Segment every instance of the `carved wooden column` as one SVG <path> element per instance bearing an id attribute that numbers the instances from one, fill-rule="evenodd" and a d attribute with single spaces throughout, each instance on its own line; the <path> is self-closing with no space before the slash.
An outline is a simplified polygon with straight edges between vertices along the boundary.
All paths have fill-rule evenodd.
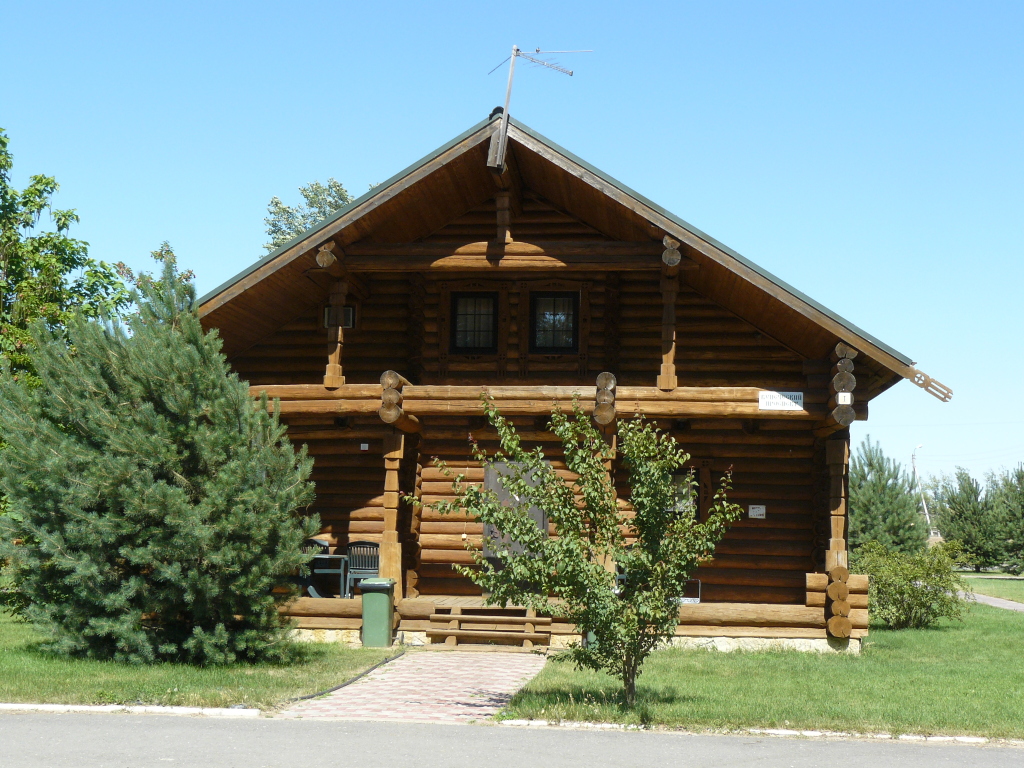
<path id="1" fill-rule="evenodd" d="M 328 359 L 324 379 L 324 388 L 336 388 L 345 384 L 342 366 L 342 356 L 344 340 L 344 308 L 347 297 L 349 286 L 345 280 L 336 280 L 331 288 L 327 312 L 328 338 Z"/>
<path id="2" fill-rule="evenodd" d="M 499 243 L 511 243 L 513 240 L 510 229 L 511 221 L 511 205 L 510 194 L 507 190 L 496 193 L 495 199 L 496 203 L 497 221 L 496 241 Z"/>
<path id="3" fill-rule="evenodd" d="M 380 564 L 379 573 L 380 577 L 393 579 L 395 583 L 395 601 L 403 599 L 404 583 L 402 571 L 402 554 L 398 531 L 398 516 L 400 495 L 399 486 L 399 475 L 400 463 L 404 453 L 404 434 L 397 432 L 384 437 L 385 482 L 384 487 L 384 528 L 380 549 Z"/>
<path id="4" fill-rule="evenodd" d="M 679 288 L 679 266 L 681 262 L 681 253 L 677 250 L 678 242 L 666 236 L 663 241 L 665 249 L 662 255 L 663 266 L 662 270 L 661 289 L 663 301 L 662 332 L 662 361 L 657 383 L 658 389 L 671 390 L 677 388 L 677 381 L 675 360 L 676 354 L 676 304 Z"/>

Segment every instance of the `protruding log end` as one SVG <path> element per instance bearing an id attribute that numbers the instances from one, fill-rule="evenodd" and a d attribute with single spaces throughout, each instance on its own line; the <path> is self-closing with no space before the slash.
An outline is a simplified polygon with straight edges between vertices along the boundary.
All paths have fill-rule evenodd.
<path id="1" fill-rule="evenodd" d="M 838 565 L 831 568 L 828 572 L 829 576 L 833 582 L 839 582 L 846 583 L 849 578 L 849 571 L 846 566 Z"/>
<path id="2" fill-rule="evenodd" d="M 827 586 L 827 596 L 834 601 L 846 601 L 849 596 L 849 587 L 845 582 L 839 581 L 834 581 Z"/>
<path id="3" fill-rule="evenodd" d="M 407 379 L 396 372 L 392 370 L 386 370 L 381 374 L 380 383 L 383 388 L 400 389 L 404 386 L 412 384 Z"/>
<path id="4" fill-rule="evenodd" d="M 682 258 L 681 254 L 676 248 L 667 248 L 662 255 L 662 260 L 665 265 L 671 267 L 676 267 L 680 265 Z"/>
<path id="5" fill-rule="evenodd" d="M 832 391 L 837 393 L 846 392 L 853 392 L 857 383 L 856 377 L 852 373 L 844 371 L 840 371 L 831 379 L 830 386 Z"/>
<path id="6" fill-rule="evenodd" d="M 401 406 L 403 399 L 402 392 L 399 390 L 391 388 L 384 388 L 381 395 L 382 405 L 389 406 Z"/>
<path id="7" fill-rule="evenodd" d="M 852 633 L 852 623 L 849 618 L 842 616 L 832 616 L 827 622 L 826 626 L 829 635 L 839 638 L 849 638 Z"/>
<path id="8" fill-rule="evenodd" d="M 603 372 L 597 375 L 596 384 L 598 389 L 612 390 L 616 387 L 617 383 L 615 375 L 609 372 Z"/>
<path id="9" fill-rule="evenodd" d="M 420 432 L 422 428 L 420 421 L 414 416 L 405 413 L 403 409 L 397 405 L 382 405 L 378 412 L 379 415 L 384 422 L 391 425 L 404 432 Z"/>
<path id="10" fill-rule="evenodd" d="M 830 415 L 831 420 L 843 427 L 847 427 L 853 423 L 856 419 L 856 411 L 851 405 L 838 405 L 833 410 Z"/>
<path id="11" fill-rule="evenodd" d="M 316 256 L 316 263 L 322 268 L 328 268 L 337 261 L 337 256 L 335 252 L 338 250 L 334 241 L 330 241 L 320 246 Z"/>
<path id="12" fill-rule="evenodd" d="M 848 601 L 842 600 L 833 600 L 830 607 L 833 617 L 837 616 L 842 617 L 849 617 L 851 609 L 851 605 Z"/>
<path id="13" fill-rule="evenodd" d="M 614 403 L 602 403 L 595 406 L 594 413 L 594 419 L 598 424 L 607 425 L 613 422 L 616 417 L 616 411 Z"/>
<path id="14" fill-rule="evenodd" d="M 859 353 L 858 350 L 844 342 L 840 341 L 833 350 L 831 357 L 833 361 L 837 361 L 841 359 L 855 359 Z"/>

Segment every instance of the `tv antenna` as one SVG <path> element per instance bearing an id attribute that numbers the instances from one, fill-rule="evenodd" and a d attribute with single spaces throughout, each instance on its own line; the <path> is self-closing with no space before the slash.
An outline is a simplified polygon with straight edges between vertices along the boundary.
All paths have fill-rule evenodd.
<path id="1" fill-rule="evenodd" d="M 510 61 L 510 66 L 506 94 L 497 145 L 492 157 L 488 157 L 488 166 L 500 171 L 504 171 L 509 120 L 509 108 L 516 62 L 517 58 L 523 58 L 535 64 L 572 76 L 574 72 L 553 62 L 537 58 L 535 56 L 554 54 L 592 52 L 592 50 L 578 50 L 544 51 L 537 47 L 532 55 L 523 52 L 517 45 L 513 45 L 510 56 L 500 63 L 487 74 L 491 74 L 506 62 Z"/>

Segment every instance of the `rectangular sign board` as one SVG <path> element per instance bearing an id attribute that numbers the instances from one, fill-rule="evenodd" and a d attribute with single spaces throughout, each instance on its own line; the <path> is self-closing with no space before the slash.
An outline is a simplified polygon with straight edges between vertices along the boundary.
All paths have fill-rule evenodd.
<path id="1" fill-rule="evenodd" d="M 749 505 L 748 510 L 749 518 L 754 519 L 766 519 L 766 505 Z"/>
<path id="2" fill-rule="evenodd" d="M 774 411 L 800 411 L 804 410 L 804 392 L 797 392 L 761 390 L 758 394 L 759 396 L 759 410 Z"/>

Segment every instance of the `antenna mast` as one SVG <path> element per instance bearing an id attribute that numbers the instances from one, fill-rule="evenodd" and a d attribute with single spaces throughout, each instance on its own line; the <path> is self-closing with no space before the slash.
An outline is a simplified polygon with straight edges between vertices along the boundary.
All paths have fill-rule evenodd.
<path id="1" fill-rule="evenodd" d="M 489 154 L 488 167 L 496 170 L 500 173 L 504 171 L 506 154 L 509 119 L 509 108 L 516 62 L 516 58 L 523 58 L 531 62 L 571 76 L 573 75 L 573 71 L 551 62 L 545 61 L 524 53 L 519 49 L 517 45 L 513 45 L 510 57 L 510 67 L 501 125 L 495 151 Z M 591 52 L 593 51 L 543 51 L 538 47 L 534 52 L 535 54 Z M 490 71 L 495 71 L 497 67 Z"/>

